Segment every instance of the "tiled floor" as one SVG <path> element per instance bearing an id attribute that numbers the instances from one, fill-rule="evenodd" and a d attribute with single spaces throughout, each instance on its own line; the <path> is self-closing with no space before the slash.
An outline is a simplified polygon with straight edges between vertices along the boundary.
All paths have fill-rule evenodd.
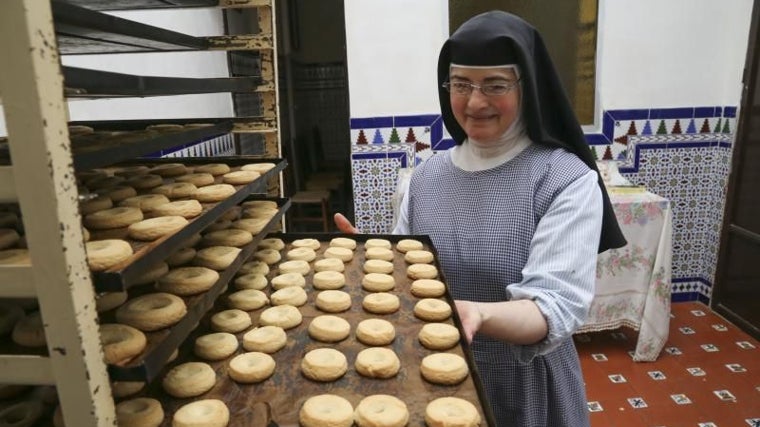
<path id="1" fill-rule="evenodd" d="M 656 362 L 633 362 L 629 353 L 635 346 L 636 332 L 630 329 L 577 335 L 576 342 L 587 387 L 588 402 L 593 427 L 664 427 L 719 427 L 760 426 L 760 343 L 700 303 L 677 303 L 672 305 L 670 332 L 665 349 Z"/>

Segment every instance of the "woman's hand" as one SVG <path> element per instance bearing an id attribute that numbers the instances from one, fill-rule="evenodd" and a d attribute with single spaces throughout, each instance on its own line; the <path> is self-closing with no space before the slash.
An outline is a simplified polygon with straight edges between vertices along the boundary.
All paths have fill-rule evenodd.
<path id="1" fill-rule="evenodd" d="M 359 232 L 343 214 L 337 213 L 334 216 L 334 220 L 335 224 L 339 231 L 343 233 L 352 234 L 356 234 Z"/>
<path id="2" fill-rule="evenodd" d="M 478 305 L 480 303 L 469 301 L 459 300 L 455 300 L 455 305 L 468 343 L 471 343 L 474 336 L 479 330 L 483 322 L 483 317 Z"/>

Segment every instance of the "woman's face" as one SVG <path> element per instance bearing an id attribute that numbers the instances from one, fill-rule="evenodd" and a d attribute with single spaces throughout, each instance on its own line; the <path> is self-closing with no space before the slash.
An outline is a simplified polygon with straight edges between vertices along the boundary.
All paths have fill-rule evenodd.
<path id="1" fill-rule="evenodd" d="M 455 90 L 450 90 L 450 100 L 453 113 L 457 121 L 469 138 L 482 143 L 494 142 L 504 135 L 517 117 L 519 111 L 520 89 L 518 85 L 501 95 L 486 95 L 480 90 L 476 88 L 468 95 L 458 94 Z M 471 83 L 480 86 L 486 84 L 508 84 L 516 83 L 518 79 L 514 69 L 505 67 L 481 68 L 475 68 L 452 66 L 450 70 L 450 82 L 454 83 L 459 82 Z"/>

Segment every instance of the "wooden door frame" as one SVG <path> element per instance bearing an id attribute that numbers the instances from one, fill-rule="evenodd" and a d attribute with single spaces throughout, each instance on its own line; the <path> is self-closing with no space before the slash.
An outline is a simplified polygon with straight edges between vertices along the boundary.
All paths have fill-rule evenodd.
<path id="1" fill-rule="evenodd" d="M 738 174 L 734 172 L 748 166 L 744 163 L 745 137 L 749 132 L 750 120 L 752 116 L 749 112 L 752 108 L 752 100 L 756 92 L 760 90 L 760 43 L 760 18 L 758 14 L 760 10 L 760 0 L 754 0 L 753 5 L 753 10 L 750 28 L 745 66 L 742 80 L 743 86 L 736 129 L 736 135 L 734 139 L 724 212 L 721 231 L 715 278 L 710 304 L 712 309 L 740 327 L 755 338 L 760 340 L 760 330 L 758 326 L 750 323 L 719 302 L 722 290 L 722 285 L 728 273 L 726 258 L 729 254 L 728 242 L 731 234 L 742 234 L 747 235 L 748 231 L 732 225 L 737 202 L 736 191 L 739 184 L 737 180 Z"/>

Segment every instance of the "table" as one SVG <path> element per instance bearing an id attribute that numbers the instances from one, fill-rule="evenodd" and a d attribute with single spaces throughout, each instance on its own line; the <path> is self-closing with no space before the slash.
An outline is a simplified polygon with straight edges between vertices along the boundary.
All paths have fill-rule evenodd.
<path id="1" fill-rule="evenodd" d="M 617 192 L 612 188 L 609 193 L 617 219 L 628 242 L 624 247 L 607 251 L 598 256 L 596 290 L 587 321 L 578 333 L 615 329 L 625 325 L 639 332 L 633 360 L 642 362 L 656 360 L 665 344 L 669 331 L 671 294 L 672 224 L 672 212 L 669 200 L 647 191 L 635 192 Z"/>

